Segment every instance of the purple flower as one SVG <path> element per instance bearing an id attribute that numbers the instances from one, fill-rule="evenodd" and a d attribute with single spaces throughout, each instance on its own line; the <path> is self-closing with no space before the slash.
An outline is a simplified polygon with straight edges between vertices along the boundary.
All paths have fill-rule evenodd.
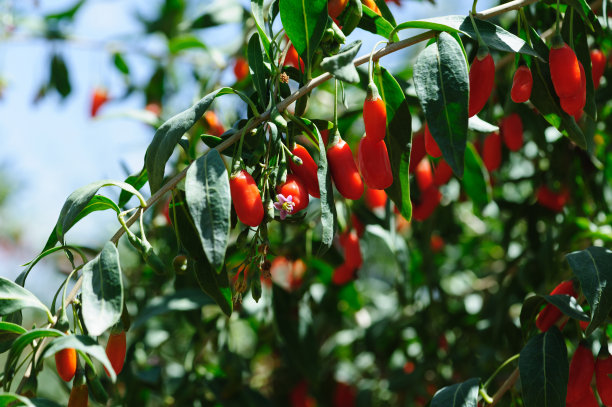
<path id="1" fill-rule="evenodd" d="M 273 204 L 276 209 L 280 211 L 280 217 L 282 221 L 286 218 L 287 214 L 291 214 L 295 205 L 292 201 L 292 195 L 285 196 L 279 193 L 277 196 L 278 201 Z"/>

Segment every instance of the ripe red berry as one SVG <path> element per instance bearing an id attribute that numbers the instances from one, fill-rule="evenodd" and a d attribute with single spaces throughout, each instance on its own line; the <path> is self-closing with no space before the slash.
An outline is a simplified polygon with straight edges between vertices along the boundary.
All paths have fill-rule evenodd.
<path id="1" fill-rule="evenodd" d="M 432 234 L 430 240 L 430 248 L 433 253 L 437 253 L 443 250 L 445 243 L 444 239 L 439 235 L 437 234 Z"/>
<path id="2" fill-rule="evenodd" d="M 601 78 L 602 77 L 606 67 L 606 58 L 604 53 L 597 49 L 595 49 L 590 51 L 590 56 L 592 67 L 592 76 L 595 90 L 599 87 Z"/>
<path id="3" fill-rule="evenodd" d="M 378 208 L 384 208 L 386 204 L 387 200 L 387 195 L 385 191 L 377 189 L 367 188 L 365 192 L 365 202 L 367 207 L 371 210 Z"/>
<path id="4" fill-rule="evenodd" d="M 348 384 L 342 382 L 338 382 L 335 387 L 333 399 L 333 407 L 354 407 L 356 403 L 356 389 Z"/>
<path id="5" fill-rule="evenodd" d="M 335 268 L 332 277 L 332 282 L 336 285 L 343 285 L 349 282 L 354 279 L 354 275 L 356 268 L 345 263 L 342 264 Z"/>
<path id="6" fill-rule="evenodd" d="M 452 169 L 448 163 L 444 159 L 440 159 L 437 164 L 434 171 L 434 185 L 438 187 L 446 184 L 451 178 L 453 173 Z"/>
<path id="7" fill-rule="evenodd" d="M 126 332 L 123 330 L 117 333 L 111 333 L 108 340 L 106 347 L 106 353 L 109 360 L 116 374 L 119 374 L 122 370 L 125 361 L 126 349 Z M 105 369 L 108 376 L 109 372 Z"/>
<path id="8" fill-rule="evenodd" d="M 98 87 L 94 89 L 92 94 L 91 111 L 91 117 L 95 117 L 98 111 L 102 105 L 106 103 L 109 99 L 107 90 L 104 88 Z"/>
<path id="9" fill-rule="evenodd" d="M 437 143 L 429 130 L 428 126 L 429 125 L 425 124 L 424 134 L 425 140 L 425 148 L 427 153 L 434 158 L 441 157 L 442 153 Z"/>
<path id="10" fill-rule="evenodd" d="M 304 73 L 305 66 L 302 58 L 298 55 L 297 51 L 293 45 L 294 44 L 290 44 L 289 48 L 286 55 L 283 65 L 291 66 L 299 70 Z"/>
<path id="11" fill-rule="evenodd" d="M 608 407 L 612 407 L 612 380 L 609 376 L 612 372 L 612 357 L 606 348 L 603 346 L 597 359 L 595 366 L 596 386 L 598 394 L 603 404 Z"/>
<path id="12" fill-rule="evenodd" d="M 204 118 L 208 126 L 208 133 L 215 136 L 221 136 L 225 131 L 224 127 L 218 118 L 215 112 L 211 110 L 204 112 Z"/>
<path id="13" fill-rule="evenodd" d="M 536 193 L 536 197 L 539 204 L 553 211 L 558 212 L 562 211 L 569 198 L 569 191 L 565 188 L 558 193 L 555 192 L 546 186 L 542 184 L 538 189 Z"/>
<path id="14" fill-rule="evenodd" d="M 376 92 L 371 93 L 370 91 L 364 102 L 363 111 L 363 119 L 366 133 L 366 137 L 376 141 L 380 141 L 384 139 L 386 134 L 386 120 L 387 116 L 385 103 Z"/>
<path id="15" fill-rule="evenodd" d="M 536 319 L 536 327 L 542 332 L 546 331 L 559 320 L 563 313 L 558 308 L 551 304 L 547 304 L 539 313 Z M 575 291 L 572 280 L 562 282 L 554 288 L 550 295 L 569 295 L 575 298 L 579 295 Z"/>
<path id="16" fill-rule="evenodd" d="M 259 189 L 252 176 L 246 170 L 241 170 L 230 177 L 230 189 L 232 200 L 238 219 L 246 225 L 254 227 L 258 226 L 262 221 L 264 213 L 263 205 Z"/>
<path id="17" fill-rule="evenodd" d="M 571 96 L 565 97 L 560 97 L 560 102 L 562 109 L 568 114 L 574 116 L 580 113 L 584 107 L 586 102 L 586 77 L 584 69 L 582 63 L 579 62 L 579 66 L 581 74 L 581 87 L 580 91 L 576 94 Z"/>
<path id="18" fill-rule="evenodd" d="M 303 160 L 301 165 L 296 164 L 292 159 L 289 164 L 291 171 L 299 177 L 306 187 L 308 193 L 314 197 L 319 198 L 320 194 L 317 172 L 318 167 L 306 148 L 298 144 L 291 150 L 293 154 Z"/>
<path id="19" fill-rule="evenodd" d="M 567 97 L 577 94 L 581 89 L 581 76 L 580 69 L 577 58 L 573 50 L 567 44 L 563 43 L 556 47 L 554 46 L 550 49 L 549 56 L 549 65 L 551 77 L 555 91 L 560 98 Z"/>
<path id="20" fill-rule="evenodd" d="M 522 121 L 520 117 L 517 113 L 513 113 L 502 120 L 500 124 L 500 129 L 504 142 L 508 148 L 512 151 L 519 151 L 523 144 L 523 128 Z"/>
<path id="21" fill-rule="evenodd" d="M 308 383 L 304 380 L 295 385 L 295 387 L 291 390 L 290 397 L 291 403 L 291 407 L 314 407 L 317 405 L 316 401 L 313 397 L 309 395 L 308 388 Z"/>
<path id="22" fill-rule="evenodd" d="M 533 78 L 530 70 L 527 65 L 522 65 L 517 68 L 514 75 L 511 91 L 511 99 L 516 103 L 522 103 L 527 101 L 530 97 L 532 89 L 533 83 Z"/>
<path id="23" fill-rule="evenodd" d="M 247 62 L 245 58 L 241 57 L 237 57 L 234 63 L 233 71 L 235 75 L 237 81 L 242 81 L 249 73 L 249 67 Z"/>
<path id="24" fill-rule="evenodd" d="M 57 352 L 55 355 L 56 369 L 57 367 L 58 374 L 64 381 L 69 382 L 74 376 L 76 372 L 77 364 L 77 354 L 75 348 L 66 348 Z"/>
<path id="25" fill-rule="evenodd" d="M 412 139 L 410 157 L 409 172 L 413 173 L 417 166 L 426 154 L 424 135 L 424 133 L 421 132 L 413 134 Z"/>
<path id="26" fill-rule="evenodd" d="M 501 164 L 501 153 L 502 155 L 501 136 L 497 133 L 491 133 L 485 138 L 482 149 L 482 160 L 484 164 L 487 169 L 487 171 L 492 172 L 499 168 Z"/>
<path id="27" fill-rule="evenodd" d="M 327 156 L 334 183 L 341 195 L 348 199 L 357 200 L 362 196 L 364 189 L 363 182 L 355 164 L 352 152 L 349 146 L 344 140 L 340 139 L 339 141 L 331 146 L 327 150 Z"/>
<path id="28" fill-rule="evenodd" d="M 389 158 L 385 141 L 372 139 L 366 136 L 362 138 L 359 145 L 358 156 L 359 168 L 364 181 L 369 188 L 378 189 L 384 189 L 389 187 L 393 182 L 393 177 Z"/>
<path id="29" fill-rule="evenodd" d="M 295 214 L 308 206 L 309 198 L 307 190 L 305 186 L 299 177 L 293 174 L 288 174 L 285 182 L 277 187 L 277 193 L 281 194 L 286 197 L 292 196 L 292 201 L 294 205 L 291 214 Z"/>
<path id="30" fill-rule="evenodd" d="M 328 0 L 328 14 L 334 19 L 335 19 L 342 13 L 346 6 L 348 2 L 348 0 Z"/>
<path id="31" fill-rule="evenodd" d="M 345 264 L 352 267 L 357 268 L 361 267 L 363 261 L 361 253 L 360 246 L 359 238 L 355 230 L 347 230 L 339 236 L 339 240 L 340 244 L 344 249 L 345 260 Z"/>
<path id="32" fill-rule="evenodd" d="M 580 400 L 589 390 L 595 367 L 595 361 L 591 351 L 584 342 L 581 342 L 577 348 L 571 360 L 569 371 L 569 378 L 567 388 L 566 402 L 569 403 Z"/>
<path id="33" fill-rule="evenodd" d="M 469 73 L 469 118 L 479 113 L 486 103 L 494 87 L 495 67 L 493 59 L 490 53 L 488 53 L 484 57 L 480 58 L 478 55 L 473 61 Z"/>
<path id="34" fill-rule="evenodd" d="M 600 406 L 595 395 L 594 394 L 593 389 L 589 386 L 586 391 L 581 398 L 576 401 L 572 402 L 567 402 L 565 407 L 598 407 Z"/>
<path id="35" fill-rule="evenodd" d="M 365 227 L 363 224 L 355 214 L 356 213 L 352 213 L 351 216 L 351 223 L 352 229 L 354 229 L 359 237 L 362 237 L 365 231 Z"/>
<path id="36" fill-rule="evenodd" d="M 431 165 L 428 158 L 424 158 L 418 165 L 415 172 L 416 180 L 420 190 L 424 191 L 428 189 L 434 185 L 433 176 Z"/>
<path id="37" fill-rule="evenodd" d="M 426 190 L 422 191 L 418 202 L 413 201 L 412 206 L 412 218 L 419 221 L 423 221 L 429 218 L 439 204 L 440 203 L 441 195 L 438 189 L 434 185 Z"/>

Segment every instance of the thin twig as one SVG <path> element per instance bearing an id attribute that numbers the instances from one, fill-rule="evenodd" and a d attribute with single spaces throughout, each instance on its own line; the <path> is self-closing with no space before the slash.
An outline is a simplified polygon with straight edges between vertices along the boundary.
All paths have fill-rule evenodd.
<path id="1" fill-rule="evenodd" d="M 519 378 L 519 368 L 517 367 L 503 384 L 494 395 L 492 403 L 490 405 L 491 407 L 496 405 L 501 399 L 507 391 L 511 389 Z"/>

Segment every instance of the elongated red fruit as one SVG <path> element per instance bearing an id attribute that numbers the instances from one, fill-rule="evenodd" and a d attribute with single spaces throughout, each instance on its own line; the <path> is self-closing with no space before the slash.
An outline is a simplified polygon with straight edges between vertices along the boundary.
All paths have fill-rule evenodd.
<path id="1" fill-rule="evenodd" d="M 566 204 L 569 197 L 569 190 L 566 188 L 562 189 L 558 194 L 552 190 L 545 185 L 541 185 L 538 189 L 536 193 L 536 197 L 539 204 L 553 211 L 557 212 L 561 212 Z"/>
<path id="2" fill-rule="evenodd" d="M 348 0 L 328 0 L 328 13 L 332 18 L 336 19 L 344 10 L 348 2 Z"/>
<path id="3" fill-rule="evenodd" d="M 425 138 L 425 148 L 428 154 L 434 158 L 441 157 L 442 153 L 437 143 L 429 130 L 428 126 L 426 123 L 425 126 L 424 132 Z"/>
<path id="4" fill-rule="evenodd" d="M 351 216 L 351 223 L 352 229 L 354 229 L 359 237 L 362 237 L 365 231 L 365 227 L 361 221 L 355 214 L 356 213 L 352 213 Z"/>
<path id="5" fill-rule="evenodd" d="M 384 189 L 389 187 L 393 182 L 393 177 L 389 158 L 386 145 L 384 141 L 376 141 L 366 136 L 361 139 L 358 152 L 358 161 L 361 174 L 365 183 L 369 188 L 378 189 Z"/>
<path id="6" fill-rule="evenodd" d="M 606 66 L 606 58 L 604 53 L 597 49 L 595 49 L 590 51 L 590 56 L 592 67 L 592 76 L 595 90 L 599 87 L 601 78 L 603 76 Z"/>
<path id="7" fill-rule="evenodd" d="M 363 111 L 363 119 L 365 128 L 366 136 L 367 137 L 377 141 L 384 140 L 386 133 L 386 120 L 387 116 L 385 103 L 384 102 L 379 95 L 374 85 L 373 91 L 369 91 L 364 102 Z"/>
<path id="8" fill-rule="evenodd" d="M 281 194 L 287 198 L 288 196 L 292 196 L 292 201 L 294 205 L 291 214 L 294 214 L 304 209 L 308 206 L 309 200 L 307 189 L 299 177 L 293 174 L 288 174 L 285 182 L 277 187 L 277 193 Z"/>
<path id="9" fill-rule="evenodd" d="M 365 192 L 365 202 L 367 207 L 371 210 L 378 208 L 382 208 L 386 205 L 387 199 L 387 195 L 385 191 L 377 189 L 367 188 Z"/>
<path id="10" fill-rule="evenodd" d="M 494 86 L 495 68 L 494 62 L 491 54 L 487 52 L 484 56 L 480 57 L 477 55 L 473 61 L 469 73 L 469 117 L 472 117 L 480 112 L 489 98 Z M 480 49 L 479 54 L 481 54 Z"/>
<path id="11" fill-rule="evenodd" d="M 55 355 L 56 366 L 58 374 L 64 381 L 69 382 L 74 376 L 76 372 L 77 364 L 77 356 L 75 348 L 66 348 L 57 352 Z"/>
<path id="12" fill-rule="evenodd" d="M 533 83 L 533 79 L 531 71 L 527 65 L 522 65 L 517 68 L 513 77 L 513 81 L 511 91 L 511 99 L 516 103 L 522 103 L 527 101 L 530 97 L 532 89 Z"/>
<path id="13" fill-rule="evenodd" d="M 299 177 L 306 187 L 308 193 L 314 197 L 319 198 L 320 194 L 317 172 L 318 167 L 314 160 L 306 148 L 298 144 L 297 143 L 291 152 L 302 160 L 301 166 L 292 161 L 289 162 L 291 171 Z"/>
<path id="14" fill-rule="evenodd" d="M 591 381 L 595 370 L 595 360 L 591 351 L 582 341 L 576 349 L 571 361 L 569 371 L 569 376 L 567 388 L 566 402 L 569 403 L 577 401 L 584 397 L 589 390 Z"/>
<path id="15" fill-rule="evenodd" d="M 563 313 L 556 307 L 551 304 L 547 304 L 538 315 L 536 319 L 536 327 L 542 332 L 546 331 L 559 320 Z M 553 289 L 550 295 L 569 295 L 575 298 L 578 296 L 574 288 L 573 281 L 571 280 L 562 282 Z"/>
<path id="16" fill-rule="evenodd" d="M 327 150 L 327 156 L 334 183 L 341 195 L 348 199 L 357 200 L 362 196 L 364 189 L 363 181 L 355 164 L 351 150 L 349 146 L 344 140 L 340 139 L 339 141 L 331 146 Z"/>
<path id="17" fill-rule="evenodd" d="M 125 361 L 126 349 L 126 332 L 122 330 L 122 331 L 115 333 L 111 333 L 108 340 L 106 347 L 106 353 L 109 360 L 116 374 L 119 374 L 122 370 Z M 105 370 L 108 376 L 109 372 Z"/>
<path id="18" fill-rule="evenodd" d="M 576 401 L 572 402 L 567 402 L 565 407 L 600 407 L 599 402 L 594 394 L 593 389 L 589 386 L 586 391 L 581 398 Z"/>
<path id="19" fill-rule="evenodd" d="M 484 164 L 488 171 L 490 172 L 494 171 L 500 167 L 501 163 L 502 146 L 501 137 L 498 133 L 492 133 L 485 138 L 483 145 L 483 156 L 482 156 Z"/>
<path id="20" fill-rule="evenodd" d="M 555 91 L 560 98 L 567 97 L 577 94 L 581 89 L 581 76 L 580 69 L 577 58 L 573 50 L 565 42 L 560 42 L 551 48 L 549 54 L 549 65 L 551 76 Z"/>
<path id="21" fill-rule="evenodd" d="M 355 388 L 347 384 L 342 382 L 338 382 L 335 387 L 333 399 L 333 407 L 354 407 L 356 404 L 356 397 L 357 393 Z"/>
<path id="22" fill-rule="evenodd" d="M 561 97 L 560 102 L 562 109 L 568 114 L 574 116 L 580 113 L 584 107 L 586 102 L 586 77 L 584 69 L 582 63 L 579 62 L 579 66 L 581 74 L 581 87 L 580 91 L 576 94 L 568 97 Z"/>
<path id="23" fill-rule="evenodd" d="M 248 63 L 244 57 L 237 57 L 234 63 L 233 71 L 237 81 L 240 81 L 244 79 L 249 73 L 249 68 Z"/>
<path id="24" fill-rule="evenodd" d="M 336 285 L 343 285 L 349 282 L 354 279 L 354 274 L 357 269 L 353 266 L 349 265 L 343 262 L 341 265 L 334 269 L 332 276 L 332 282 Z"/>
<path id="25" fill-rule="evenodd" d="M 263 219 L 264 211 L 260 192 L 254 179 L 245 169 L 239 171 L 230 177 L 230 191 L 232 199 L 237 216 L 240 221 L 249 226 L 255 227 L 259 225 Z"/>
<path id="26" fill-rule="evenodd" d="M 426 153 L 424 136 L 424 132 L 421 132 L 413 134 L 412 139 L 410 155 L 409 173 L 413 173 L 423 157 L 425 157 Z"/>
<path id="27" fill-rule="evenodd" d="M 360 243 L 359 238 L 355 230 L 348 230 L 339 236 L 339 240 L 341 245 L 344 249 L 345 260 L 345 264 L 352 267 L 357 268 L 361 267 L 363 261 L 361 252 L 360 247 Z"/>
<path id="28" fill-rule="evenodd" d="M 523 126 L 522 121 L 520 117 L 517 113 L 513 113 L 508 116 L 501 121 L 500 125 L 500 129 L 504 142 L 508 148 L 512 151 L 519 151 L 523 144 Z"/>
<path id="29" fill-rule="evenodd" d="M 612 380 L 609 376 L 612 372 L 612 357 L 606 348 L 602 347 L 597 359 L 595 366 L 596 386 L 598 394 L 603 404 L 608 407 L 612 407 Z"/>
<path id="30" fill-rule="evenodd" d="M 433 172 L 428 158 L 423 158 L 417 167 L 415 174 L 416 180 L 420 190 L 424 191 L 428 189 L 434 185 Z"/>
<path id="31" fill-rule="evenodd" d="M 434 186 L 433 186 L 424 191 L 421 191 L 420 200 L 412 203 L 412 218 L 419 221 L 423 221 L 430 217 L 440 203 L 441 195 L 438 189 Z"/>
<path id="32" fill-rule="evenodd" d="M 437 164 L 434 171 L 434 185 L 439 187 L 446 184 L 451 178 L 453 173 L 452 169 L 448 163 L 444 159 L 440 159 Z"/>
<path id="33" fill-rule="evenodd" d="M 98 111 L 102 105 L 106 103 L 109 99 L 107 89 L 99 87 L 94 89 L 92 96 L 91 111 L 91 117 L 95 117 Z"/>

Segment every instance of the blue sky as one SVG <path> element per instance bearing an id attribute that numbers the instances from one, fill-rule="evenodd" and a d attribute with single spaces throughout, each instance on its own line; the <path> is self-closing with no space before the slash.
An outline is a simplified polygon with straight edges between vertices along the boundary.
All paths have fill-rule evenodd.
<path id="1" fill-rule="evenodd" d="M 15 37 L 0 41 L 0 75 L 8 84 L 0 104 L 0 167 L 15 187 L 14 193 L 0 215 L 0 231 L 17 228 L 23 231 L 19 251 L 10 252 L 0 247 L 0 276 L 14 278 L 22 269 L 19 265 L 28 261 L 39 252 L 55 222 L 66 197 L 76 188 L 101 179 L 125 179 L 122 162 L 133 171 L 141 169 L 145 150 L 153 135 L 152 129 L 136 120 L 116 117 L 127 110 L 142 109 L 144 102 L 139 95 L 104 106 L 100 120 L 90 120 L 89 112 L 91 90 L 97 85 L 106 85 L 113 97 L 124 92 L 122 79 L 113 67 L 107 49 L 96 44 L 140 38 L 140 26 L 135 19 L 136 9 L 145 14 L 155 9 L 159 1 L 135 0 L 88 0 L 77 16 L 73 32 L 78 41 L 60 45 L 70 71 L 73 91 L 64 102 L 54 95 L 33 106 L 32 99 L 47 74 L 49 55 L 52 45 L 44 40 L 27 38 L 28 30 L 18 30 Z M 471 0 L 438 0 L 437 8 L 426 2 L 420 3 L 405 1 L 402 8 L 390 5 L 398 22 L 449 14 L 466 14 L 471 7 Z M 99 213 L 81 223 L 70 232 L 69 238 L 82 244 L 99 245 L 117 230 L 117 223 L 113 215 Z M 76 0 L 39 0 L 39 8 L 34 7 L 34 0 L 13 1 L 28 17 L 22 23 L 34 27 L 39 15 L 65 9 Z M 238 26 L 204 33 L 207 45 L 233 51 L 239 45 Z M 145 78 L 152 66 L 144 58 L 134 55 L 127 58 L 136 78 Z M 179 94 L 170 107 L 175 113 L 188 107 L 193 98 L 203 96 L 188 90 Z M 361 54 L 368 52 L 378 39 L 357 30 L 348 40 L 363 39 Z M 405 61 L 406 54 L 401 52 L 382 60 L 382 64 L 392 67 Z M 480 0 L 478 9 L 482 10 L 496 3 L 492 0 Z M 161 42 L 154 40 L 142 45 L 154 50 Z M 403 32 L 401 38 L 413 33 Z M 247 6 L 249 1 L 239 1 Z"/>

